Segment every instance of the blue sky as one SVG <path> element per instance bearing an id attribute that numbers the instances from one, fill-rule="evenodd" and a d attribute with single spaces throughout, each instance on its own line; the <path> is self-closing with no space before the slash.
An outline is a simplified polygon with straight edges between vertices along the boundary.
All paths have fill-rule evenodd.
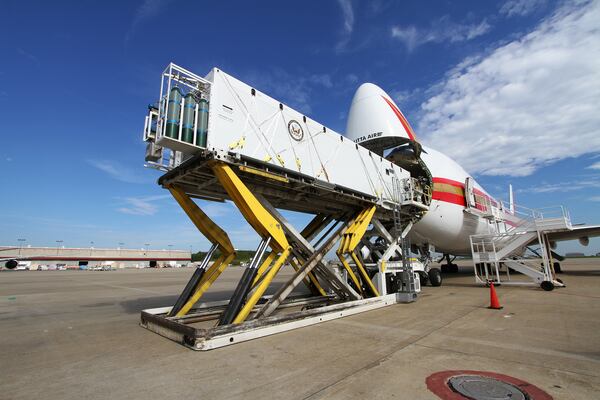
<path id="1" fill-rule="evenodd" d="M 495 196 L 506 199 L 508 183 L 513 183 L 518 203 L 531 207 L 565 204 L 575 222 L 600 223 L 600 65 L 599 2 L 506 1 L 497 2 L 405 1 L 201 2 L 174 0 L 40 2 L 3 0 L 0 4 L 0 132 L 4 143 L 0 150 L 0 178 L 5 189 L 0 199 L 0 244 L 17 244 L 17 238 L 25 238 L 30 245 L 55 245 L 59 239 L 67 246 L 116 246 L 121 242 L 127 247 L 165 248 L 170 244 L 180 248 L 206 249 L 207 244 L 163 189 L 156 186 L 157 172 L 143 168 L 144 145 L 140 136 L 147 104 L 158 98 L 160 72 L 170 60 L 202 75 L 214 65 L 343 133 L 346 116 L 354 90 L 364 81 L 376 83 L 393 96 L 423 142 L 457 159 Z M 202 203 L 207 212 L 229 231 L 237 248 L 254 247 L 258 239 L 231 204 Z M 593 239 L 586 249 L 573 242 L 559 247 L 564 251 L 600 252 L 600 239 Z M 300 225 L 307 217 L 290 214 L 291 221 Z"/>

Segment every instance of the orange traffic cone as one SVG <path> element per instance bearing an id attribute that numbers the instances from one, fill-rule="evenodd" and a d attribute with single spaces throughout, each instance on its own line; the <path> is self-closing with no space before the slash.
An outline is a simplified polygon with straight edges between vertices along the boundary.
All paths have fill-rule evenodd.
<path id="1" fill-rule="evenodd" d="M 494 285 L 492 281 L 489 282 L 490 286 L 490 304 L 489 309 L 496 309 L 498 310 L 503 308 L 500 304 L 498 299 Z"/>

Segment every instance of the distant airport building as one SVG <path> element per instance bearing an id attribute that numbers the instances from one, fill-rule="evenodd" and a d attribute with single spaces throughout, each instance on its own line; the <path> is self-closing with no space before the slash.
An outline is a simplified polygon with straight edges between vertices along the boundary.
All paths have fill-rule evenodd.
<path id="1" fill-rule="evenodd" d="M 183 250 L 153 250 L 145 249 L 101 248 L 29 247 L 0 246 L 0 267 L 9 267 L 34 270 L 45 269 L 108 269 L 158 267 L 175 267 L 186 266 L 191 263 L 191 252 Z"/>
<path id="2" fill-rule="evenodd" d="M 584 257 L 585 255 L 584 253 L 578 252 L 569 252 L 571 253 L 567 253 L 566 252 L 565 257 L 571 258 L 574 257 Z"/>

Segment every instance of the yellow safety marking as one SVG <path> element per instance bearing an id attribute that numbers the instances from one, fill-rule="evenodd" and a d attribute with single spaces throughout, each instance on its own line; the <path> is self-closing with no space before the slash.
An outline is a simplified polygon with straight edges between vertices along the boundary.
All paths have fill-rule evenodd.
<path id="1" fill-rule="evenodd" d="M 229 146 L 229 148 L 233 150 L 234 149 L 239 147 L 241 149 L 244 147 L 245 143 L 245 137 L 243 137 L 238 140 L 239 141 L 232 142 Z"/>
<path id="2" fill-rule="evenodd" d="M 234 248 L 227 234 L 206 215 L 181 188 L 171 185 L 167 187 L 175 199 L 195 225 L 199 231 L 213 243 L 217 243 L 220 248 L 222 254 L 230 254 L 234 252 Z"/>
<path id="3" fill-rule="evenodd" d="M 381 272 L 384 273 L 386 269 L 386 261 L 382 261 L 381 264 Z"/>
<path id="4" fill-rule="evenodd" d="M 260 236 L 264 239 L 271 237 L 270 247 L 277 252 L 282 252 L 288 249 L 289 245 L 284 232 L 281 226 L 275 218 L 268 212 L 229 166 L 221 162 L 214 162 L 210 165 L 217 178 L 225 189 L 242 214 L 248 222 Z"/>
<path id="5" fill-rule="evenodd" d="M 362 210 L 355 219 L 351 223 L 344 233 L 339 249 L 340 253 L 348 253 L 354 250 L 354 249 L 360 242 L 366 231 L 375 212 L 375 206 Z"/>
<path id="6" fill-rule="evenodd" d="M 362 279 L 367 285 L 367 286 L 374 296 L 378 297 L 379 293 L 373 284 L 364 267 L 360 261 L 354 251 L 349 254 L 354 261 L 360 274 Z"/>
<path id="7" fill-rule="evenodd" d="M 278 181 L 286 183 L 290 182 L 289 181 L 289 179 L 285 177 L 258 169 L 246 166 L 238 166 L 241 171 L 264 177 Z"/>
<path id="8" fill-rule="evenodd" d="M 364 215 L 362 215 L 360 220 L 358 220 L 356 225 L 353 230 L 353 235 L 349 243 L 349 251 L 353 251 L 360 242 L 366 231 L 368 227 L 375 212 L 376 208 L 377 207 L 373 206 L 366 211 Z"/>
<path id="9" fill-rule="evenodd" d="M 233 321 L 233 324 L 239 324 L 245 321 L 255 305 L 262 296 L 273 279 L 289 256 L 291 251 L 290 246 L 284 249 L 279 257 L 252 294 L 242 309 Z"/>
<path id="10" fill-rule="evenodd" d="M 361 285 L 357 277 L 352 270 L 346 259 L 346 254 L 349 254 L 354 261 L 360 276 L 368 288 L 375 296 L 379 295 L 364 267 L 354 252 L 355 249 L 362 239 L 368 227 L 375 212 L 375 205 L 361 210 L 351 222 L 344 232 L 338 249 L 336 253 L 351 279 L 364 296 Z"/>
<path id="11" fill-rule="evenodd" d="M 301 169 L 301 164 L 302 164 L 300 159 L 297 156 L 296 159 L 295 159 L 298 170 L 299 172 Z"/>
<path id="12" fill-rule="evenodd" d="M 281 165 L 281 166 L 285 166 L 285 162 L 282 157 L 278 154 L 276 155 L 277 159 Z"/>
<path id="13" fill-rule="evenodd" d="M 271 251 L 259 267 L 257 271 L 257 273 L 252 283 L 252 286 L 255 286 L 256 284 L 260 279 L 260 278 L 268 268 L 271 264 L 277 253 L 273 251 Z"/>
<path id="14" fill-rule="evenodd" d="M 272 160 L 272 157 L 270 155 L 266 155 L 263 159 L 264 162 L 268 162 Z"/>
<path id="15" fill-rule="evenodd" d="M 236 254 L 232 244 L 227 234 L 207 216 L 187 194 L 180 188 L 170 184 L 167 188 L 197 228 L 210 242 L 218 245 L 221 255 L 205 272 L 201 280 L 197 285 L 194 293 L 182 308 L 175 316 L 184 316 L 196 303 L 208 289 L 233 259 Z"/>
<path id="16" fill-rule="evenodd" d="M 194 293 L 182 308 L 176 315 L 178 317 L 186 315 L 189 311 L 199 300 L 202 296 L 220 275 L 229 264 L 235 258 L 235 253 L 227 255 L 221 255 L 205 273 L 195 292 Z"/>

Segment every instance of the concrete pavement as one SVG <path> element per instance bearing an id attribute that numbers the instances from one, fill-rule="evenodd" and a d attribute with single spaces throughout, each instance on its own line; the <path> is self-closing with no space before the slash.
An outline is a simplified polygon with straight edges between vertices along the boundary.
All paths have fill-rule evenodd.
<path id="1" fill-rule="evenodd" d="M 256 398 L 315 399 L 392 398 L 437 399 L 425 386 L 425 378 L 435 372 L 451 369 L 492 371 L 520 378 L 540 387 L 557 399 L 591 399 L 600 397 L 600 259 L 580 259 L 563 262 L 565 288 L 551 292 L 530 288 L 497 288 L 504 310 L 488 310 L 488 289 L 474 286 L 470 269 L 461 267 L 461 273 L 445 276 L 444 286 L 437 288 L 425 287 L 417 303 L 398 305 L 208 352 L 195 352 L 138 326 L 140 310 L 172 304 L 193 270 L 187 269 L 96 271 L 12 271 L 0 273 L 0 399 L 28 399 L 42 396 L 46 399 L 165 398 L 187 398 L 252 399 Z M 233 290 L 242 270 L 232 267 L 216 282 L 206 300 L 226 300 Z"/>

